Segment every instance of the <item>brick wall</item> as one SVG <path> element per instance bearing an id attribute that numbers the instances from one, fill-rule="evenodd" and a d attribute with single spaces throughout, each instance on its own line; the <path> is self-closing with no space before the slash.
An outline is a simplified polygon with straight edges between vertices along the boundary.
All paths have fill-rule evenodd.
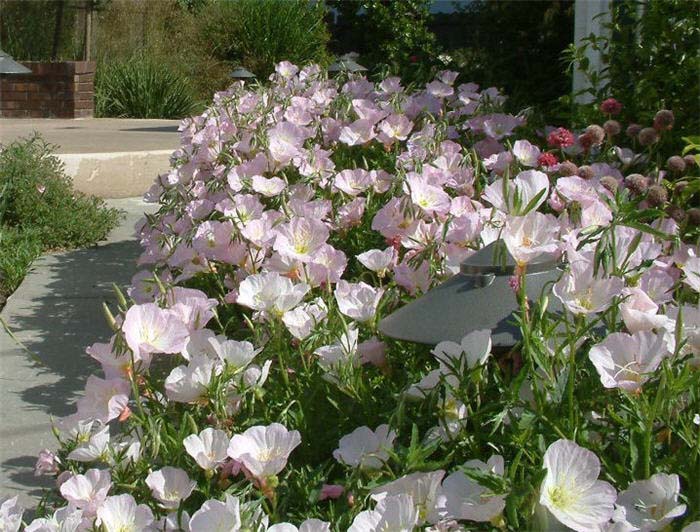
<path id="1" fill-rule="evenodd" d="M 75 118 L 92 117 L 94 113 L 94 87 L 95 61 L 72 61 L 70 62 L 23 62 L 24 65 L 32 70 L 31 74 L 0 75 L 0 117 L 9 118 Z"/>

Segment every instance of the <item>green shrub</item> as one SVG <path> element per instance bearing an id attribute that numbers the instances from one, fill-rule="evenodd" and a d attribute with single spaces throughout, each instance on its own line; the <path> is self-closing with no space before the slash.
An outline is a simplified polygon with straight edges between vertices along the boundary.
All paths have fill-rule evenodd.
<path id="1" fill-rule="evenodd" d="M 0 293 L 13 290 L 21 280 L 32 260 L 45 250 L 82 247 L 104 239 L 119 219 L 119 210 L 106 208 L 101 199 L 88 196 L 73 190 L 71 181 L 63 172 L 62 164 L 51 152 L 51 148 L 39 136 L 16 141 L 0 151 Z"/>
<path id="2" fill-rule="evenodd" d="M 327 10 L 322 2 L 311 3 L 307 0 L 215 0 L 202 9 L 202 31 L 209 41 L 211 54 L 222 60 L 244 65 L 260 79 L 266 78 L 274 69 L 275 64 L 284 60 L 297 64 L 312 62 L 324 64 L 330 61 L 326 46 L 330 38 L 324 19 Z"/>
<path id="3" fill-rule="evenodd" d="M 95 86 L 96 115 L 102 117 L 139 118 L 183 118 L 191 112 L 195 105 L 190 86 L 184 78 L 170 70 L 168 66 L 140 54 L 125 61 L 107 62 L 101 63 L 97 71 Z"/>

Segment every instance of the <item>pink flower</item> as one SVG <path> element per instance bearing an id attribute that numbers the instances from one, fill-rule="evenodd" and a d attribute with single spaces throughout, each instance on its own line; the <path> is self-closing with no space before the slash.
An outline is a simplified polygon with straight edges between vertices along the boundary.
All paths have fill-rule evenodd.
<path id="1" fill-rule="evenodd" d="M 189 336 L 189 332 L 185 324 L 173 311 L 162 309 L 153 302 L 140 305 L 134 305 L 127 311 L 122 328 L 123 333 L 127 344 L 138 357 L 143 353 L 177 353 L 181 352 Z"/>
<path id="2" fill-rule="evenodd" d="M 58 473 L 58 466 L 61 462 L 54 453 L 47 449 L 43 449 L 39 454 L 35 465 L 34 474 L 35 476 L 48 475 L 53 475 Z"/>
<path id="3" fill-rule="evenodd" d="M 360 254 L 356 257 L 358 261 L 368 269 L 378 273 L 382 277 L 395 265 L 397 257 L 396 251 L 393 247 L 389 247 L 384 250 L 372 249 Z"/>
<path id="4" fill-rule="evenodd" d="M 322 222 L 316 219 L 308 218 L 293 218 L 290 222 L 280 225 L 275 229 L 276 237 L 273 248 L 281 254 L 305 262 L 310 262 L 312 257 L 319 248 L 325 243 L 329 236 L 329 231 L 326 225 Z"/>
<path id="5" fill-rule="evenodd" d="M 228 455 L 235 460 L 242 462 L 245 467 L 255 478 L 262 479 L 276 475 L 284 469 L 291 453 L 301 442 L 301 436 L 297 430 L 289 431 L 282 425 L 278 423 L 273 423 L 267 426 L 255 426 L 248 429 L 243 433 L 235 435 L 231 438 L 228 449 Z"/>
<path id="6" fill-rule="evenodd" d="M 624 289 L 625 300 L 620 304 L 621 315 L 627 329 L 631 333 L 647 330 L 663 328 L 672 328 L 672 321 L 667 316 L 657 314 L 658 310 L 658 305 L 640 288 L 634 287 Z"/>
<path id="7" fill-rule="evenodd" d="M 90 469 L 83 475 L 74 475 L 60 486 L 60 493 L 66 500 L 77 508 L 83 510 L 85 516 L 94 516 L 98 508 L 103 504 L 112 485 L 110 472 L 106 470 Z"/>
<path id="8" fill-rule="evenodd" d="M 166 466 L 159 470 L 151 472 L 145 479 L 145 483 L 149 487 L 154 498 L 159 501 L 160 506 L 168 510 L 175 510 L 180 506 L 181 502 L 188 498 L 196 486 L 196 482 L 192 481 L 183 469 Z"/>
<path id="9" fill-rule="evenodd" d="M 668 345 L 662 333 L 658 335 L 650 331 L 641 331 L 631 335 L 624 333 L 612 333 L 600 343 L 595 345 L 590 349 L 589 357 L 599 374 L 603 386 L 607 388 L 618 388 L 632 392 L 637 391 L 657 368 L 664 357 L 670 355 Z"/>
<path id="10" fill-rule="evenodd" d="M 378 125 L 379 133 L 379 140 L 388 145 L 392 144 L 395 140 L 406 140 L 413 127 L 413 123 L 405 115 L 397 114 L 392 114 L 385 119 Z"/>
<path id="11" fill-rule="evenodd" d="M 620 294 L 624 285 L 623 281 L 618 277 L 605 277 L 600 274 L 594 275 L 593 263 L 587 260 L 580 259 L 571 262 L 569 271 L 565 273 L 553 287 L 553 292 L 567 308 L 571 312 L 575 314 L 587 314 L 601 312 L 607 309 L 613 301 L 614 297 Z"/>
<path id="12" fill-rule="evenodd" d="M 419 175 L 413 175 L 405 180 L 410 190 L 411 200 L 427 214 L 443 216 L 447 214 L 450 210 L 451 200 L 448 194 L 440 187 L 431 184 L 423 177 Z"/>
<path id="13" fill-rule="evenodd" d="M 371 120 L 363 119 L 359 119 L 346 126 L 341 129 L 339 137 L 339 141 L 351 146 L 363 144 L 367 143 L 375 137 L 374 124 Z"/>
<path id="14" fill-rule="evenodd" d="M 544 152 L 538 157 L 537 161 L 537 165 L 545 168 L 550 167 L 555 165 L 559 162 L 555 154 L 548 152 Z"/>
<path id="15" fill-rule="evenodd" d="M 539 148 L 526 140 L 519 140 L 514 143 L 512 152 L 520 164 L 530 167 L 536 167 L 541 153 Z"/>
<path id="16" fill-rule="evenodd" d="M 375 314 L 380 300 L 385 290 L 375 288 L 363 282 L 357 283 L 350 283 L 341 279 L 337 284 L 334 293 L 340 312 L 358 321 L 363 322 L 367 321 L 373 318 Z"/>
<path id="17" fill-rule="evenodd" d="M 623 105 L 619 101 L 614 98 L 609 98 L 605 100 L 600 104 L 600 111 L 605 114 L 612 115 L 617 115 L 622 111 Z"/>
<path id="18" fill-rule="evenodd" d="M 330 499 L 338 499 L 344 492 L 344 487 L 340 485 L 334 484 L 323 484 L 319 496 L 319 501 Z"/>
<path id="19" fill-rule="evenodd" d="M 385 354 L 387 346 L 384 342 L 380 341 L 377 337 L 373 336 L 368 340 L 361 342 L 358 346 L 358 353 L 363 364 L 367 364 L 368 363 L 381 368 L 386 366 L 386 359 Z"/>
<path id="20" fill-rule="evenodd" d="M 394 268 L 395 280 L 397 284 L 407 290 L 409 294 L 414 295 L 418 292 L 426 292 L 430 286 L 431 281 L 430 274 L 430 267 L 429 262 L 424 260 L 415 268 L 410 265 L 406 259 Z"/>
<path id="21" fill-rule="evenodd" d="M 308 131 L 290 122 L 281 121 L 268 131 L 268 139 L 270 155 L 274 160 L 283 165 L 289 163 L 293 158 L 299 154 L 304 142 L 310 135 Z"/>
<path id="22" fill-rule="evenodd" d="M 90 375 L 87 381 L 84 396 L 79 399 L 77 403 L 78 414 L 83 419 L 95 419 L 106 423 L 114 419 L 118 418 L 127 406 L 131 391 L 131 387 L 128 381 L 118 378 L 104 380 L 94 375 Z"/>
<path id="23" fill-rule="evenodd" d="M 512 217 L 507 217 L 503 234 L 503 238 L 510 253 L 519 265 L 523 266 L 543 254 L 553 254 L 557 253 L 559 245 L 557 238 L 559 226 L 555 218 L 550 215 L 546 215 L 536 211 L 532 211 L 524 216 Z"/>
<path id="24" fill-rule="evenodd" d="M 571 146 L 575 144 L 575 138 L 572 132 L 565 128 L 562 127 L 552 130 L 547 137 L 547 142 L 550 147 L 563 149 Z"/>
<path id="25" fill-rule="evenodd" d="M 359 168 L 355 169 L 346 169 L 338 173 L 333 180 L 333 186 L 335 190 L 339 190 L 352 196 L 356 196 L 366 191 L 372 184 L 370 173 L 366 170 Z"/>
<path id="26" fill-rule="evenodd" d="M 205 293 L 200 290 L 175 286 L 166 293 L 165 302 L 169 308 L 168 309 L 184 323 L 190 333 L 191 333 L 204 327 L 214 315 L 213 309 L 219 304 L 216 299 L 208 297 Z"/>
<path id="27" fill-rule="evenodd" d="M 549 190 L 549 178 L 545 173 L 535 170 L 528 170 L 518 174 L 514 179 L 506 181 L 504 187 L 504 178 L 499 179 L 485 188 L 482 198 L 501 211 L 515 215 L 523 215 L 527 213 L 526 207 L 530 206 L 530 210 L 535 210 L 546 201 Z"/>

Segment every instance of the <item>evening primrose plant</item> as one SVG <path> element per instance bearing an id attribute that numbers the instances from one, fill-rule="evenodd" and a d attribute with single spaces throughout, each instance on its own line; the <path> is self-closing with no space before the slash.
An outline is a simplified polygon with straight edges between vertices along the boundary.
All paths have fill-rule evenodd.
<path id="1" fill-rule="evenodd" d="M 108 318 L 115 334 L 86 350 L 102 367 L 88 382 L 75 414 L 55 421 L 58 450 L 41 452 L 36 473 L 56 476 L 57 489 L 47 495 L 30 530 L 342 530 L 622 530 L 697 529 L 700 516 L 700 262 L 697 244 L 698 215 L 686 207 L 698 169 L 689 162 L 681 174 L 656 164 L 653 142 L 637 153 L 638 139 L 624 136 L 621 124 L 592 125 L 581 133 L 557 127 L 530 138 L 518 138 L 527 120 L 500 112 L 504 97 L 495 89 L 457 82 L 455 73 L 443 72 L 420 90 L 406 90 L 395 76 L 375 83 L 355 75 L 330 80 L 315 64 L 301 68 L 283 61 L 265 86 L 237 83 L 216 96 L 203 115 L 181 122 L 181 147 L 173 154 L 171 170 L 160 176 L 146 197 L 161 207 L 140 226 L 141 270 Z M 489 329 L 466 333 L 431 346 L 398 341 L 381 334 L 380 319 L 457 273 L 463 260 L 499 239 L 517 264 L 510 283 L 520 339 L 512 348 L 494 347 Z M 557 262 L 561 274 L 535 298 L 527 290 L 529 264 L 543 256 Z M 3 527 L 16 530 L 22 526 L 16 499 L 8 499 L 0 510 Z M 673 115 L 666 112 L 654 133 L 663 136 Z"/>

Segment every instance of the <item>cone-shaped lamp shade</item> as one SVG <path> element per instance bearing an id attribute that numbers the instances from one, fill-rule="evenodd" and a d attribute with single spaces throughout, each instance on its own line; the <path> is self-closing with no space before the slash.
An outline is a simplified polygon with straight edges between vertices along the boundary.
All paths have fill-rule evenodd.
<path id="1" fill-rule="evenodd" d="M 229 75 L 231 78 L 238 79 L 250 79 L 255 78 L 254 74 L 243 67 L 238 67 L 232 71 Z"/>
<path id="2" fill-rule="evenodd" d="M 485 328 L 492 331 L 492 342 L 495 347 L 506 348 L 514 346 L 521 338 L 519 328 L 513 324 L 513 314 L 518 308 L 516 295 L 509 284 L 515 270 L 515 262 L 500 239 L 464 260 L 460 267 L 460 273 L 383 319 L 378 326 L 382 333 L 392 338 L 433 345 L 445 340 L 459 342 L 467 333 Z M 526 267 L 526 291 L 530 300 L 538 299 L 546 285 L 556 281 L 561 273 L 558 261 L 550 256 L 541 256 Z"/>
<path id="3" fill-rule="evenodd" d="M 32 72 L 30 69 L 19 63 L 13 60 L 11 56 L 4 51 L 0 50 L 0 74 L 28 74 Z"/>
<path id="4" fill-rule="evenodd" d="M 334 73 L 337 72 L 360 72 L 368 70 L 363 66 L 351 59 L 340 59 L 340 60 L 332 64 L 328 68 L 328 72 Z"/>

